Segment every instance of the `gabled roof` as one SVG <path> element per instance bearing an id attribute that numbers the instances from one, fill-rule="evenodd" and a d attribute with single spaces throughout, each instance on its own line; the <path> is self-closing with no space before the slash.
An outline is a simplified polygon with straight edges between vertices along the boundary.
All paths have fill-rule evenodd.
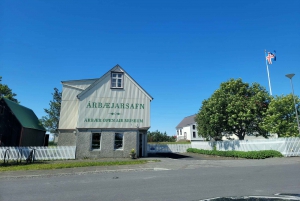
<path id="1" fill-rule="evenodd" d="M 195 123 L 195 119 L 196 115 L 190 115 L 192 116 L 188 116 L 183 119 L 177 126 L 176 129 L 179 128 L 185 127 L 187 126 Z"/>
<path id="2" fill-rule="evenodd" d="M 153 97 L 148 93 L 133 79 L 122 67 L 117 64 L 116 66 L 115 66 L 102 76 L 92 84 L 76 96 L 80 99 L 80 97 L 82 97 L 85 93 L 91 89 L 100 82 L 101 82 L 103 78 L 104 79 L 105 76 L 111 72 L 123 72 L 140 88 L 141 88 L 142 91 L 152 100 L 153 100 Z"/>
<path id="3" fill-rule="evenodd" d="M 39 130 L 46 131 L 45 129 L 40 122 L 34 112 L 30 109 L 8 99 L 4 98 L 3 99 L 4 101 L 10 109 L 17 119 L 22 126 L 22 127 L 27 128 L 29 128 Z"/>

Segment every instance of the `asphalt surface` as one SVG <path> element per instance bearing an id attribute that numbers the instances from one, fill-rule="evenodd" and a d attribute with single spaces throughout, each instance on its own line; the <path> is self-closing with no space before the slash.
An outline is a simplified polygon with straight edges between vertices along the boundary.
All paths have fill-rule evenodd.
<path id="1" fill-rule="evenodd" d="M 185 153 L 177 154 L 169 153 L 164 154 L 162 153 L 160 154 L 149 154 L 149 157 L 145 158 L 137 159 L 134 160 L 158 160 L 161 162 L 149 162 L 145 164 L 133 165 L 105 166 L 82 167 L 48 170 L 37 170 L 15 171 L 5 171 L 0 173 L 0 179 L 7 179 L 29 177 L 47 177 L 51 176 L 74 175 L 80 175 L 93 173 L 106 172 L 131 171 L 148 171 L 169 170 L 192 169 L 203 167 L 239 167 L 260 166 L 264 166 L 290 164 L 298 164 L 300 169 L 300 157 L 280 158 L 274 158 L 255 160 L 238 159 L 223 157 L 219 157 L 202 155 L 191 153 Z M 103 158 L 96 161 L 106 161 L 127 160 L 131 160 L 133 159 L 122 158 L 124 159 Z M 68 162 L 70 163 L 79 161 L 77 160 L 67 160 L 65 161 L 50 161 L 47 163 L 51 163 Z M 83 161 L 89 161 L 88 159 Z"/>
<path id="2" fill-rule="evenodd" d="M 299 193 L 300 185 L 300 177 L 299 173 L 300 163 L 300 158 L 273 158 L 261 160 L 255 160 L 237 159 L 217 157 L 208 157 L 199 155 L 181 154 L 160 154 L 151 156 L 144 159 L 157 159 L 162 162 L 150 162 L 146 164 L 138 165 L 98 167 L 71 168 L 67 169 L 30 171 L 9 171 L 0 173 L 0 201 L 28 200 L 53 201 L 59 201 L 70 200 L 74 201 L 87 200 L 118 200 L 123 201 L 127 200 L 146 201 L 173 200 L 171 201 L 188 200 L 192 201 L 221 196 L 273 195 L 276 193 Z M 103 160 L 117 160 L 115 159 L 100 159 Z M 71 163 L 75 161 L 67 161 Z"/>

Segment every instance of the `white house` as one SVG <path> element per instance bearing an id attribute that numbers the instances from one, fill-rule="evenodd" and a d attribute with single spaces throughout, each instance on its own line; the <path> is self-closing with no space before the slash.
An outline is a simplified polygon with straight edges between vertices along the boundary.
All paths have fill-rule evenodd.
<path id="1" fill-rule="evenodd" d="M 150 102 L 154 99 L 126 72 L 118 64 L 98 79 L 89 79 L 65 81 L 62 82 L 63 87 L 59 127 L 59 132 L 58 145 L 63 146 L 76 146 L 76 158 L 90 158 L 113 157 L 128 157 L 131 149 L 135 149 L 138 157 L 147 156 L 147 131 L 150 127 Z"/>
<path id="2" fill-rule="evenodd" d="M 203 138 L 198 136 L 197 127 L 197 123 L 196 125 L 195 119 L 196 115 L 192 115 L 184 118 L 176 127 L 176 129 L 177 141 L 182 140 L 190 140 L 188 141 L 197 140 L 206 140 Z"/>

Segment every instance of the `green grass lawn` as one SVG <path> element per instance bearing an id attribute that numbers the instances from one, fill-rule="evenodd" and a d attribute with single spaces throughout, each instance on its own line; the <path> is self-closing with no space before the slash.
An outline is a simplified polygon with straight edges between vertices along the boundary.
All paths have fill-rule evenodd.
<path id="1" fill-rule="evenodd" d="M 126 161 L 85 161 L 59 162 L 50 163 L 46 161 L 42 162 L 44 161 L 28 164 L 19 164 L 12 162 L 14 163 L 2 164 L 0 166 L 0 172 L 3 171 L 9 171 L 30 170 L 47 170 L 52 169 L 73 168 L 80 167 L 101 166 L 105 166 L 126 165 L 131 165 L 144 164 L 150 162 L 159 162 L 159 160 L 128 160 Z"/>

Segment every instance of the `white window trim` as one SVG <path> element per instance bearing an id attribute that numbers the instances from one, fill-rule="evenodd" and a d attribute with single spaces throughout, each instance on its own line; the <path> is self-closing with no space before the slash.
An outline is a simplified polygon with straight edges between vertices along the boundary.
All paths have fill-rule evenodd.
<path id="1" fill-rule="evenodd" d="M 95 133 L 92 133 L 91 140 L 91 150 L 94 151 L 100 151 L 101 150 L 102 138 L 102 133 L 95 132 Z M 100 142 L 99 149 L 94 149 L 93 146 L 93 134 L 97 134 L 97 133 L 100 134 Z"/>
<path id="2" fill-rule="evenodd" d="M 111 88 L 114 89 L 123 89 L 124 87 L 124 73 L 122 72 L 111 72 Z M 119 77 L 113 78 L 113 74 L 117 74 L 115 75 L 121 74 L 122 76 L 120 79 Z M 112 86 L 113 80 L 114 79 L 116 79 L 116 86 Z M 117 86 L 118 84 L 118 80 L 121 80 L 121 87 L 119 87 Z"/>
<path id="3" fill-rule="evenodd" d="M 115 133 L 114 138 L 114 150 L 118 150 L 121 150 L 121 152 L 124 148 L 124 133 Z M 117 149 L 115 147 L 115 135 L 117 134 L 122 134 L 122 147 L 121 148 L 117 148 Z"/>

